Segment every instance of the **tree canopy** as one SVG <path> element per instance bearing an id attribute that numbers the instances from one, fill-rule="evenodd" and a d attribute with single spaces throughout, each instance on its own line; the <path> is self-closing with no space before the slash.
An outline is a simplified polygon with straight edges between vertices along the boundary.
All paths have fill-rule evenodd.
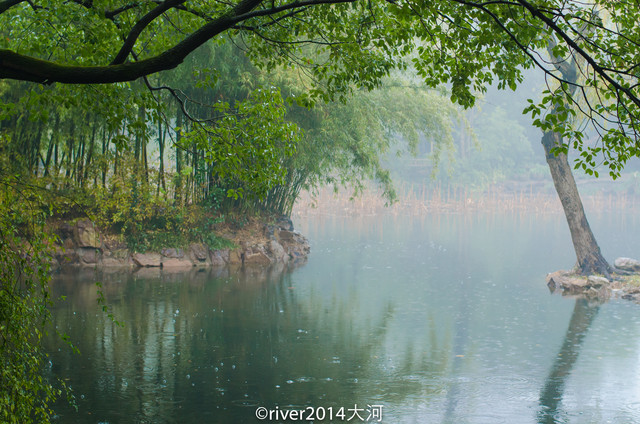
<path id="1" fill-rule="evenodd" d="M 130 81 L 178 66 L 190 53 L 209 40 L 220 41 L 233 37 L 258 65 L 272 69 L 279 65 L 292 66 L 314 78 L 307 95 L 328 99 L 357 87 L 374 88 L 394 68 L 414 67 L 430 87 L 450 83 L 452 100 L 466 107 L 474 104 L 475 94 L 484 91 L 487 84 L 496 83 L 503 88 L 514 88 L 522 79 L 521 69 L 536 66 L 549 76 L 549 87 L 540 103 L 532 102 L 528 110 L 542 129 L 556 131 L 583 153 L 579 163 L 590 169 L 603 162 L 615 177 L 629 158 L 639 154 L 638 126 L 640 59 L 639 7 L 630 3 L 604 0 L 580 1 L 497 1 L 341 0 L 243 0 L 235 2 L 198 0 L 133 1 L 95 0 L 1 0 L 0 5 L 0 77 L 42 83 L 96 84 Z M 572 57 L 577 59 L 579 78 L 563 78 L 562 65 Z M 589 127 L 574 127 L 571 116 L 580 113 L 587 117 Z M 555 114 L 545 113 L 561 103 L 566 104 Z M 598 142 L 585 140 L 595 133 Z"/>

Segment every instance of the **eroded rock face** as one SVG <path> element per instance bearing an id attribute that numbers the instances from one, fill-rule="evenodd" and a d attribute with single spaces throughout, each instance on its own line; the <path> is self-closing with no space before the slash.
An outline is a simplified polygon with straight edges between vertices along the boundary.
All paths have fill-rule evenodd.
<path id="1" fill-rule="evenodd" d="M 277 235 L 277 238 L 282 246 L 289 256 L 291 260 L 295 261 L 305 259 L 308 255 L 310 251 L 310 247 L 307 239 L 299 233 L 294 231 L 280 230 Z"/>
<path id="2" fill-rule="evenodd" d="M 186 249 L 166 247 L 157 252 L 141 253 L 132 253 L 119 237 L 103 237 L 89 219 L 80 220 L 74 224 L 64 223 L 60 224 L 56 231 L 62 241 L 62 245 L 53 246 L 52 266 L 70 266 L 114 267 L 166 268 L 171 269 L 197 267 L 223 267 L 230 265 L 284 266 L 290 263 L 299 263 L 306 258 L 310 251 L 307 239 L 293 229 L 292 222 L 288 219 L 278 219 L 276 225 L 265 225 L 263 241 L 251 245 L 244 240 L 237 249 L 210 250 L 205 243 L 193 243 Z"/>
<path id="3" fill-rule="evenodd" d="M 135 265 L 131 259 L 129 251 L 127 249 L 120 248 L 111 250 L 105 249 L 102 256 L 101 263 L 102 267 L 131 267 Z"/>
<path id="4" fill-rule="evenodd" d="M 243 263 L 244 257 L 245 256 L 244 251 L 242 248 L 236 248 L 231 251 L 230 250 L 228 263 L 232 265 L 238 265 Z"/>
<path id="5" fill-rule="evenodd" d="M 623 257 L 617 258 L 614 262 L 614 266 L 619 269 L 632 272 L 640 272 L 640 261 L 630 258 Z"/>
<path id="6" fill-rule="evenodd" d="M 292 220 L 287 216 L 282 216 L 277 220 L 276 224 L 280 229 L 288 231 L 294 231 L 294 228 Z"/>
<path id="7" fill-rule="evenodd" d="M 101 238 L 99 234 L 96 230 L 93 222 L 87 219 L 77 221 L 74 233 L 76 245 L 79 247 L 84 247 L 101 248 L 102 244 Z"/>
<path id="8" fill-rule="evenodd" d="M 226 265 L 229 261 L 230 251 L 227 249 L 223 250 L 218 250 L 210 251 L 210 255 L 211 265 L 215 267 L 220 267 Z"/>
<path id="9" fill-rule="evenodd" d="M 270 265 L 273 261 L 267 254 L 263 245 L 255 245 L 245 250 L 244 255 L 244 265 Z"/>
<path id="10" fill-rule="evenodd" d="M 133 261 L 140 267 L 160 267 L 162 262 L 161 261 L 161 255 L 157 253 L 134 253 L 132 256 Z"/>
<path id="11" fill-rule="evenodd" d="M 161 251 L 162 256 L 169 258 L 184 258 L 185 254 L 183 250 L 184 249 L 176 248 L 163 248 Z"/>
<path id="12" fill-rule="evenodd" d="M 113 267 L 114 268 L 130 267 L 134 266 L 134 262 L 130 261 L 128 256 L 125 258 L 120 258 L 112 256 L 103 256 L 100 264 L 104 267 L 109 268 Z"/>
<path id="13" fill-rule="evenodd" d="M 80 260 L 84 264 L 89 265 L 93 265 L 97 264 L 100 260 L 101 256 L 101 252 L 99 249 L 91 247 L 81 247 L 76 250 Z"/>
<path id="14" fill-rule="evenodd" d="M 289 255 L 285 250 L 283 246 L 275 240 L 270 240 L 267 246 L 269 251 L 275 262 L 282 263 L 287 263 L 289 260 Z"/>
<path id="15" fill-rule="evenodd" d="M 62 240 L 71 239 L 74 237 L 74 227 L 71 223 L 67 222 L 64 222 L 60 224 L 56 230 L 56 233 Z"/>
<path id="16" fill-rule="evenodd" d="M 195 243 L 190 245 L 190 249 L 191 255 L 193 259 L 202 262 L 206 262 L 209 258 L 208 251 L 208 247 L 202 243 Z"/>

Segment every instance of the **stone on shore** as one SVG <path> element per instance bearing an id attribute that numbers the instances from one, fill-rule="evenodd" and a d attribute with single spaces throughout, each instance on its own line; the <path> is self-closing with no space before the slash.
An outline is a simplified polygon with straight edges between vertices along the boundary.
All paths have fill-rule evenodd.
<path id="1" fill-rule="evenodd" d="M 285 250 L 283 246 L 274 239 L 269 241 L 268 246 L 269 251 L 276 262 L 281 263 L 287 263 L 289 260 L 289 255 Z"/>
<path id="2" fill-rule="evenodd" d="M 587 277 L 576 275 L 568 271 L 557 271 L 546 276 L 547 284 L 551 291 L 559 291 L 564 295 L 569 295 L 590 298 L 598 298 L 605 299 L 610 297 L 611 293 L 610 282 L 607 278 L 593 275 Z"/>
<path id="3" fill-rule="evenodd" d="M 267 255 L 263 245 L 255 245 L 245 250 L 244 255 L 244 259 L 243 263 L 246 265 L 269 265 L 273 262 L 271 258 Z"/>
<path id="4" fill-rule="evenodd" d="M 134 253 L 132 256 L 133 261 L 140 267 L 160 267 L 162 262 L 161 261 L 161 255 L 157 253 Z"/>
<path id="5" fill-rule="evenodd" d="M 623 257 L 619 257 L 614 262 L 614 267 L 625 271 L 636 272 L 640 272 L 640 261 L 634 259 Z"/>
<path id="6" fill-rule="evenodd" d="M 219 267 L 224 266 L 229 263 L 230 251 L 227 249 L 223 250 L 216 250 L 210 251 L 210 255 L 211 265 L 215 267 Z"/>

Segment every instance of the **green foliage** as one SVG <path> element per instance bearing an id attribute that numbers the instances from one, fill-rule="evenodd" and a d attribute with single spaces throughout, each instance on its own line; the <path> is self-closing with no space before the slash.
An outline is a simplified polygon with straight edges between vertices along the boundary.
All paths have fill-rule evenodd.
<path id="1" fill-rule="evenodd" d="M 217 111 L 224 116 L 209 128 L 197 126 L 191 131 L 182 133 L 180 145 L 187 149 L 194 147 L 203 152 L 205 161 L 211 165 L 209 171 L 217 181 L 221 181 L 227 186 L 231 186 L 227 191 L 228 196 L 237 199 L 247 195 L 259 198 L 263 198 L 268 190 L 283 180 L 285 172 L 281 162 L 292 154 L 299 139 L 299 131 L 296 125 L 285 120 L 286 109 L 278 88 L 273 87 L 269 89 L 259 88 L 253 91 L 246 100 L 237 102 L 232 113 L 228 104 L 222 103 L 215 104 Z"/>
<path id="2" fill-rule="evenodd" d="M 31 217 L 47 212 L 71 217 L 88 214 L 102 226 L 122 235 L 133 249 L 142 251 L 203 241 L 215 248 L 229 244 L 215 235 L 214 226 L 225 217 L 241 225 L 244 214 L 251 211 L 289 213 L 300 190 L 326 184 L 353 186 L 357 193 L 371 177 L 381 184 L 389 201 L 394 199 L 393 187 L 382 157 L 394 148 L 422 154 L 437 165 L 442 158 L 453 167 L 484 169 L 491 181 L 518 170 L 531 152 L 519 125 L 505 120 L 498 109 L 477 127 L 477 151 L 468 140 L 456 146 L 454 127 L 463 121 L 454 103 L 469 109 L 490 84 L 513 90 L 522 80 L 522 70 L 535 65 L 544 68 L 551 82 L 540 101 L 532 101 L 526 109 L 539 129 L 561 133 L 566 141 L 557 151 L 577 150 L 577 167 L 595 176 L 601 162 L 615 178 L 631 156 L 638 156 L 638 54 L 640 10 L 624 2 L 595 1 L 589 8 L 582 3 L 548 0 L 537 2 L 351 2 L 343 4 L 289 3 L 280 0 L 256 5 L 222 32 L 208 31 L 218 44 L 201 47 L 174 70 L 148 76 L 144 81 L 89 86 L 35 85 L 0 80 L 0 169 L 19 175 L 25 185 L 37 181 L 49 189 L 47 194 L 34 189 L 3 192 L 0 207 L 2 303 L 0 322 L 18 344 L 5 351 L 9 362 L 16 361 L 26 374 L 2 373 L 3 406 L 11 404 L 23 419 L 28 404 L 39 418 L 49 414 L 46 405 L 57 393 L 36 377 L 11 393 L 11 378 L 28 379 L 43 362 L 37 348 L 43 321 L 47 322 L 44 253 L 46 237 Z M 0 48 L 60 63 L 85 66 L 101 66 L 113 61 L 123 40 L 135 38 L 127 58 L 131 69 L 142 60 L 173 51 L 177 42 L 233 15 L 232 4 L 221 2 L 178 2 L 137 33 L 140 20 L 162 5 L 154 2 L 126 2 L 117 0 L 57 2 L 48 0 L 36 2 L 4 2 L 0 7 Z M 581 72 L 580 91 L 562 79 L 563 65 L 574 59 Z M 596 145 L 590 145 L 581 115 L 600 136 Z M 395 73 L 412 68 L 425 87 Z M 546 48 L 556 60 L 548 64 L 538 57 Z M 433 90 L 447 86 L 449 102 Z M 466 172 L 466 181 L 483 181 L 476 173 Z M 461 156 L 452 164 L 455 148 Z M 2 58 L 0 73 L 8 71 Z"/>
<path id="3" fill-rule="evenodd" d="M 51 303 L 48 284 L 50 278 L 49 274 L 50 248 L 55 240 L 43 230 L 43 214 L 34 205 L 39 193 L 20 183 L 19 177 L 2 174 L 0 182 L 0 396 L 0 421 L 10 423 L 31 423 L 48 422 L 53 415 L 51 404 L 64 393 L 70 394 L 62 381 L 51 380 L 47 371 L 48 357 L 42 350 L 41 341 L 50 319 L 49 307 Z"/>
<path id="4" fill-rule="evenodd" d="M 130 155 L 123 155 L 120 159 L 120 172 L 112 177 L 110 188 L 97 187 L 93 190 L 75 198 L 81 205 L 76 204 L 84 213 L 93 218 L 100 227 L 111 233 L 121 234 L 128 247 L 137 252 L 158 251 L 165 247 L 187 247 L 190 243 L 203 242 L 214 248 L 232 247 L 231 243 L 225 239 L 215 236 L 214 226 L 224 220 L 220 208 L 220 198 L 227 191 L 216 189 L 217 195 L 199 205 L 189 205 L 174 202 L 165 196 L 159 195 L 156 187 L 144 182 L 144 172 Z M 58 215 L 64 215 L 66 211 L 59 208 Z M 52 200 L 52 204 L 62 204 L 60 200 Z"/>
<path id="5" fill-rule="evenodd" d="M 167 70 L 184 61 L 182 56 L 211 39 L 220 47 L 230 38 L 246 51 L 257 68 L 252 68 L 224 47 L 197 60 L 186 59 L 182 69 L 173 72 L 173 87 L 181 89 L 194 78 L 189 66 L 196 65 L 200 87 L 215 85 L 230 96 L 216 99 L 234 106 L 247 99 L 246 92 L 256 89 L 256 69 L 267 73 L 287 68 L 308 75 L 306 91 L 295 98 L 296 103 L 307 106 L 336 99 L 344 100 L 359 89 L 372 90 L 395 71 L 413 67 L 429 88 L 448 86 L 451 101 L 469 109 L 491 83 L 502 89 L 515 89 L 522 81 L 522 69 L 540 67 L 550 80 L 547 94 L 527 109 L 540 129 L 558 132 L 579 151 L 578 164 L 587 171 L 602 163 L 615 178 L 631 156 L 638 156 L 640 89 L 638 78 L 640 9 L 632 4 L 600 0 L 589 2 L 546 0 L 536 2 L 392 1 L 289 2 L 284 0 L 270 2 L 246 1 L 236 3 L 200 1 L 157 3 L 118 1 L 92 2 L 78 1 L 61 4 L 47 0 L 34 5 L 28 2 L 6 2 L 0 11 L 0 48 L 5 48 L 0 73 L 16 79 L 39 76 L 25 67 L 20 75 L 11 60 L 36 58 L 69 65 L 69 69 L 57 67 L 52 79 L 77 66 L 101 66 L 117 79 L 128 70 L 110 73 L 109 62 L 130 60 L 127 70 L 161 62 Z M 100 102 L 113 130 L 121 124 L 126 103 L 137 109 L 144 102 L 151 113 L 152 95 L 136 89 L 137 83 L 118 83 L 106 88 L 91 87 L 84 90 L 108 93 L 103 99 L 137 99 L 133 102 Z M 596 145 L 587 142 L 587 129 L 572 122 L 574 113 L 588 118 L 590 130 L 599 134 Z M 127 137 L 145 129 L 128 121 L 127 130 L 111 138 L 123 149 Z M 64 96 L 55 102 L 66 107 L 85 103 L 84 96 Z M 564 68 L 573 61 L 579 67 L 571 72 L 582 76 L 576 83 Z M 44 108 L 26 118 L 46 121 L 48 111 Z M 149 77 L 152 83 L 167 81 L 164 75 Z M 154 109 L 155 119 L 166 112 L 162 106 Z M 1 113 L 15 113 L 9 105 Z M 232 196 L 243 194 L 231 187 Z M 540 53 L 547 50 L 552 60 Z M 139 74 L 128 76 L 133 81 Z"/>
<path id="6" fill-rule="evenodd" d="M 523 127 L 515 121 L 509 119 L 504 109 L 496 107 L 488 113 L 484 113 L 474 119 L 473 126 L 477 144 L 469 146 L 465 156 L 460 158 L 456 161 L 454 174 L 459 182 L 477 188 L 485 188 L 490 184 L 500 182 L 506 179 L 514 179 L 526 175 L 528 168 L 533 161 L 534 153 L 530 142 L 527 138 Z"/>

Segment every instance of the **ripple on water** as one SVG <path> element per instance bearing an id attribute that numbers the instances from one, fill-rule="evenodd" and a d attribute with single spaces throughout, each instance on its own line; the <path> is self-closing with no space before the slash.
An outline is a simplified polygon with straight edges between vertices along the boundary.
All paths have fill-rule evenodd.
<path id="1" fill-rule="evenodd" d="M 457 418 L 462 422 L 467 422 L 475 424 L 505 424 L 509 422 L 507 418 L 498 415 L 492 414 L 470 414 L 468 415 L 464 415 Z"/>
<path id="2" fill-rule="evenodd" d="M 632 402 L 625 405 L 624 409 L 625 415 L 634 420 L 631 422 L 640 423 L 640 401 L 637 402 Z"/>
<path id="3" fill-rule="evenodd" d="M 491 387 L 493 392 L 501 393 L 503 401 L 512 401 L 516 400 L 521 401 L 533 401 L 537 400 L 538 393 L 534 381 L 526 377 L 519 375 L 491 375 L 479 379 L 480 384 L 479 386 L 484 388 Z"/>
<path id="4" fill-rule="evenodd" d="M 232 400 L 231 403 L 236 406 L 245 407 L 256 407 L 260 405 L 260 401 L 252 399 L 238 399 L 236 400 Z"/>
<path id="5" fill-rule="evenodd" d="M 184 397 L 174 397 L 170 398 L 166 397 L 160 397 L 158 398 L 157 399 L 157 406 L 159 407 L 163 406 L 176 407 L 181 407 L 185 402 L 186 398 Z"/>

